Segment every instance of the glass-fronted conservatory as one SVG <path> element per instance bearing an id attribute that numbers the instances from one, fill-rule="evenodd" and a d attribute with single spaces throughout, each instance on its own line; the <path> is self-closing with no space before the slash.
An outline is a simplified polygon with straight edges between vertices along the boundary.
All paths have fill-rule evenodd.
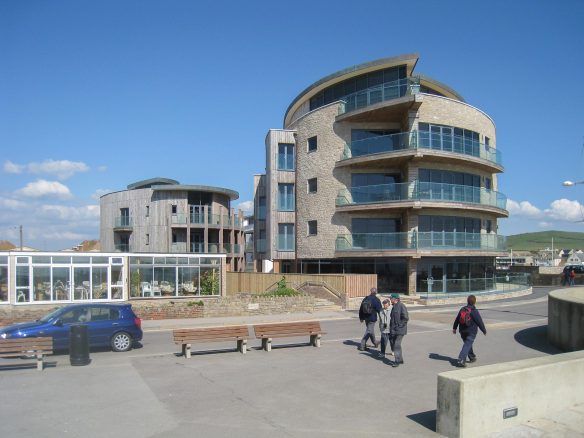
<path id="1" fill-rule="evenodd" d="M 13 304 L 17 305 L 98 301 L 124 301 L 129 299 L 216 296 L 221 295 L 225 266 L 225 255 L 206 255 L 201 257 L 181 256 L 174 254 L 153 254 L 85 253 L 5 252 L 0 254 L 0 304 Z"/>

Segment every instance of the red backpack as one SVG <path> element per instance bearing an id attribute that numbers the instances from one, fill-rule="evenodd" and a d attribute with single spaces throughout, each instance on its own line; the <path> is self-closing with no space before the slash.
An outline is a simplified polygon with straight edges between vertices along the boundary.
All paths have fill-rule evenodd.
<path id="1" fill-rule="evenodd" d="M 470 307 L 466 306 L 461 309 L 459 313 L 459 325 L 469 327 L 471 324 L 472 319 L 471 314 L 472 310 Z"/>

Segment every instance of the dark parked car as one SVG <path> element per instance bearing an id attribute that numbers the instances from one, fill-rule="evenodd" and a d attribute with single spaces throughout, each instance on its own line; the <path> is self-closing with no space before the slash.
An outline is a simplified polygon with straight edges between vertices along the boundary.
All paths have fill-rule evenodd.
<path id="1" fill-rule="evenodd" d="M 584 265 L 566 265 L 563 270 L 563 272 L 565 272 L 569 270 L 575 270 L 573 271 L 577 274 L 584 274 Z"/>
<path id="2" fill-rule="evenodd" d="M 20 323 L 0 328 L 0 339 L 6 339 L 28 337 L 53 336 L 54 350 L 65 350 L 69 348 L 69 341 L 71 325 L 81 323 L 86 324 L 88 328 L 88 335 L 90 347 L 110 347 L 117 352 L 130 350 L 135 342 L 141 340 L 143 335 L 141 328 L 141 319 L 136 316 L 130 304 L 117 304 L 98 303 L 94 304 L 78 304 L 68 305 L 58 309 L 33 322 Z"/>

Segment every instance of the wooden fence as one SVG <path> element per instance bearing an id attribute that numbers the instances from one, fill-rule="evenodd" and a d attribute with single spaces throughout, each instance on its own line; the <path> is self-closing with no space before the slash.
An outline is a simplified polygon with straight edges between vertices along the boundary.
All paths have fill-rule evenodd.
<path id="1" fill-rule="evenodd" d="M 250 293 L 263 293 L 277 287 L 277 282 L 285 277 L 288 287 L 297 287 L 307 282 L 321 282 L 325 283 L 339 293 L 344 294 L 349 298 L 364 296 L 368 295 L 372 287 L 377 287 L 377 275 L 373 274 L 299 274 L 228 272 L 226 274 L 226 291 L 227 295 L 232 295 L 243 292 Z"/>

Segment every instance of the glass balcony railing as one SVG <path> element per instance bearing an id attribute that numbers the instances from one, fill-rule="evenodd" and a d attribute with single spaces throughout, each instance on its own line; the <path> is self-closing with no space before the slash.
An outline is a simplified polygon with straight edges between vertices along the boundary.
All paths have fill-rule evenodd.
<path id="1" fill-rule="evenodd" d="M 188 252 L 186 250 L 187 246 L 186 242 L 174 242 L 176 243 L 171 243 L 170 252 L 173 253 L 184 253 Z"/>
<path id="2" fill-rule="evenodd" d="M 266 206 L 259 206 L 257 212 L 257 219 L 260 220 L 265 220 L 266 218 Z"/>
<path id="3" fill-rule="evenodd" d="M 219 253 L 220 246 L 219 243 L 213 243 L 209 242 L 208 245 L 208 253 Z"/>
<path id="4" fill-rule="evenodd" d="M 223 246 L 223 252 L 227 253 L 228 254 L 240 254 L 241 250 L 241 246 L 240 244 L 236 244 L 224 243 Z"/>
<path id="5" fill-rule="evenodd" d="M 203 213 L 191 213 L 190 216 L 190 223 L 193 224 L 197 224 L 201 225 L 205 223 L 205 217 Z"/>
<path id="6" fill-rule="evenodd" d="M 335 247 L 337 251 L 376 251 L 410 249 L 449 249 L 456 250 L 460 249 L 502 251 L 506 248 L 506 237 L 493 234 L 454 232 L 434 232 L 408 232 L 386 233 L 369 233 L 341 234 L 337 236 Z"/>
<path id="7" fill-rule="evenodd" d="M 253 242 L 246 242 L 245 247 L 245 252 L 253 252 L 254 248 Z"/>
<path id="8" fill-rule="evenodd" d="M 368 139 L 357 140 L 345 145 L 343 152 L 340 159 L 344 160 L 356 157 L 384 153 L 406 150 L 425 149 L 437 150 L 465 155 L 483 159 L 489 161 L 498 165 L 502 165 L 502 156 L 500 151 L 485 144 L 470 139 L 466 137 L 441 133 L 432 133 L 425 131 L 409 131 L 400 133 L 386 135 L 367 138 Z"/>
<path id="9" fill-rule="evenodd" d="M 115 217 L 114 222 L 114 228 L 131 228 L 132 226 L 132 218 L 129 216 L 118 216 L 120 217 Z"/>
<path id="10" fill-rule="evenodd" d="M 499 192 L 482 188 L 463 185 L 423 182 L 415 181 L 412 195 L 418 200 L 426 200 L 452 202 L 471 203 L 485 205 L 495 207 L 502 209 L 506 209 L 506 205 L 507 199 L 505 195 Z"/>
<path id="11" fill-rule="evenodd" d="M 482 188 L 463 185 L 423 182 L 415 181 L 410 183 L 400 183 L 355 187 L 348 189 L 340 189 L 336 199 L 336 206 L 369 204 L 374 203 L 387 203 L 405 201 L 428 201 L 469 203 L 495 207 L 506 210 L 507 197 L 499 192 Z"/>
<path id="12" fill-rule="evenodd" d="M 223 215 L 223 222 L 222 222 L 224 227 L 231 227 L 232 225 L 232 218 L 228 215 Z"/>
<path id="13" fill-rule="evenodd" d="M 115 251 L 118 252 L 129 252 L 130 248 L 129 249 L 130 245 L 128 244 L 115 244 Z"/>
<path id="14" fill-rule="evenodd" d="M 337 206 L 357 204 L 379 203 L 401 201 L 412 199 L 408 192 L 410 183 L 396 183 L 394 184 L 388 184 L 376 185 L 353 187 L 349 189 L 344 189 L 340 190 L 335 201 Z"/>
<path id="15" fill-rule="evenodd" d="M 339 114 L 343 114 L 385 101 L 396 99 L 408 95 L 418 94 L 420 88 L 419 81 L 419 77 L 409 77 L 371 87 L 351 94 L 343 97 Z"/>
<path id="16" fill-rule="evenodd" d="M 174 224 L 187 224 L 188 222 L 188 216 L 185 214 L 172 214 L 171 217 L 171 223 Z"/>
<path id="17" fill-rule="evenodd" d="M 208 214 L 208 224 L 211 225 L 220 225 L 221 215 L 216 214 L 212 214 L 210 211 Z"/>
<path id="18" fill-rule="evenodd" d="M 202 243 L 197 243 L 191 242 L 190 247 L 190 252 L 195 253 L 203 253 L 204 251 L 204 244 Z"/>
<path id="19" fill-rule="evenodd" d="M 267 252 L 266 251 L 266 239 L 257 239 L 255 243 L 256 245 L 256 252 L 261 253 Z"/>

